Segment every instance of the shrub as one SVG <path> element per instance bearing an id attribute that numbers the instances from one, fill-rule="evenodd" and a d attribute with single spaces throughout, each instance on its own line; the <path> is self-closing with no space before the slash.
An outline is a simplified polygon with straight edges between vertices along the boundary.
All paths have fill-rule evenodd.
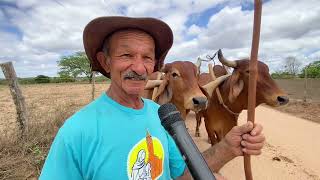
<path id="1" fill-rule="evenodd" d="M 38 75 L 38 76 L 34 78 L 36 79 L 34 79 L 36 83 L 50 83 L 50 77 L 43 75 Z"/>

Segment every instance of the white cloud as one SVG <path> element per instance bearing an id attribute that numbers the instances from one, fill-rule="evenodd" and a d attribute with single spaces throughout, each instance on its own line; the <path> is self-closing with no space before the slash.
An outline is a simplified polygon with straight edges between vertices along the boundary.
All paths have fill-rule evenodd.
<path id="1" fill-rule="evenodd" d="M 149 16 L 160 18 L 169 24 L 174 33 L 174 44 L 167 57 L 167 63 L 176 60 L 189 60 L 194 62 L 198 56 L 211 55 L 221 47 L 226 57 L 236 59 L 249 56 L 250 52 L 252 32 L 253 11 L 242 11 L 240 5 L 246 6 L 254 1 L 250 0 L 241 1 L 235 0 L 200 0 L 196 1 L 190 0 L 171 0 L 155 1 L 145 0 L 137 1 L 125 0 L 121 1 L 115 0 L 95 0 L 91 2 L 74 0 L 24 0 L 8 1 L 4 2 L 15 4 L 18 8 L 6 6 L 0 10 L 0 62 L 14 59 L 18 75 L 23 76 L 34 76 L 45 72 L 49 75 L 55 75 L 57 71 L 56 61 L 63 55 L 78 51 L 83 50 L 82 33 L 85 26 L 89 21 L 99 16 L 115 15 L 144 16 Z M 311 59 L 320 55 L 320 22 L 320 0 L 299 1 L 287 0 L 279 1 L 273 0 L 263 4 L 263 13 L 259 56 L 275 71 L 281 60 L 288 56 L 304 57 Z M 195 24 L 186 25 L 190 18 L 199 15 L 210 8 L 222 4 L 226 5 L 221 11 L 213 15 L 206 26 L 202 27 Z M 19 30 L 18 34 L 3 28 L 8 26 L 15 27 Z"/>
<path id="2" fill-rule="evenodd" d="M 187 34 L 192 36 L 196 35 L 201 34 L 201 32 L 204 30 L 202 28 L 194 24 L 193 25 L 192 24 L 188 30 Z"/>

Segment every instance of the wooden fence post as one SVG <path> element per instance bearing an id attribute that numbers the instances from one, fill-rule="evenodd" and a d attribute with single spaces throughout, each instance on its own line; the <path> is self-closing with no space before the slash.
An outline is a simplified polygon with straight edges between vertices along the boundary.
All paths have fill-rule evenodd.
<path id="1" fill-rule="evenodd" d="M 303 102 L 307 102 L 307 75 L 308 77 L 307 72 L 307 67 L 309 66 L 306 66 L 304 72 L 304 95 Z"/>
<path id="2" fill-rule="evenodd" d="M 28 119 L 26 107 L 25 102 L 25 100 L 20 89 L 16 75 L 16 73 L 12 64 L 12 62 L 6 62 L 8 63 L 4 63 L 0 64 L 1 67 L 5 77 L 8 80 L 9 84 L 10 91 L 16 107 L 17 115 L 17 121 L 20 131 L 20 136 L 23 137 L 27 134 L 28 130 Z"/>

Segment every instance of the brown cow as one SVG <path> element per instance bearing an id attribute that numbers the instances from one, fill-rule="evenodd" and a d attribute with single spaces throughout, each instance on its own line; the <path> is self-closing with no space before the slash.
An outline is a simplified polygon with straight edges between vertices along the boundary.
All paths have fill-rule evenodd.
<path id="1" fill-rule="evenodd" d="M 213 92 L 212 96 L 209 100 L 208 108 L 197 115 L 197 119 L 196 136 L 199 136 L 199 126 L 201 122 L 201 116 L 203 115 L 207 132 L 212 145 L 220 141 L 232 128 L 232 127 L 237 125 L 238 116 L 242 110 L 247 109 L 248 94 L 249 60 L 245 59 L 234 61 L 230 61 L 224 58 L 220 49 L 218 52 L 218 60 L 224 65 L 234 68 L 232 75 L 229 78 L 219 85 L 219 89 L 224 103 L 220 104 L 217 97 L 217 93 Z M 287 96 L 276 84 L 269 74 L 268 66 L 264 63 L 258 60 L 257 92 L 256 97 L 256 106 L 265 103 L 271 106 L 278 106 L 287 104 L 289 100 Z M 211 76 L 207 73 L 200 75 L 199 84 L 202 85 L 211 81 Z M 213 68 L 214 73 L 218 77 L 227 73 L 223 67 L 218 65 Z"/>
<path id="2" fill-rule="evenodd" d="M 157 93 L 155 97 L 155 101 L 161 105 L 162 104 L 170 102 L 174 104 L 180 112 L 184 120 L 186 117 L 186 115 L 189 110 L 192 110 L 196 112 L 206 109 L 207 105 L 207 97 L 203 93 L 198 83 L 199 72 L 197 67 L 192 62 L 186 61 L 174 61 L 176 62 L 166 64 L 162 69 L 162 75 L 161 81 L 157 80 L 155 84 L 160 84 Z M 223 76 L 215 81 L 203 87 L 202 88 L 207 92 L 211 94 L 212 92 L 227 76 Z M 149 81 L 152 79 L 158 79 L 155 77 L 159 76 L 159 72 L 152 74 L 145 89 L 150 89 L 150 87 L 154 87 L 154 85 L 150 85 Z M 146 90 L 144 97 L 151 99 L 152 92 Z"/>

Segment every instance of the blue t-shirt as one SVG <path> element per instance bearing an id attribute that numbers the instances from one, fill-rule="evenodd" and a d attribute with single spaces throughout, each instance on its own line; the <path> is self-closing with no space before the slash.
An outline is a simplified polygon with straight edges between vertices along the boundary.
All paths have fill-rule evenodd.
<path id="1" fill-rule="evenodd" d="M 119 104 L 103 93 L 100 97 L 76 113 L 66 121 L 57 134 L 48 155 L 40 176 L 40 180 L 48 180 L 55 179 L 64 180 L 83 179 L 102 180 L 113 179 L 122 180 L 127 179 L 138 180 L 161 179 L 165 180 L 178 177 L 182 175 L 186 166 L 182 157 L 172 138 L 161 125 L 157 112 L 159 105 L 148 99 L 143 99 L 144 103 L 143 108 L 138 110 L 126 107 Z"/>

